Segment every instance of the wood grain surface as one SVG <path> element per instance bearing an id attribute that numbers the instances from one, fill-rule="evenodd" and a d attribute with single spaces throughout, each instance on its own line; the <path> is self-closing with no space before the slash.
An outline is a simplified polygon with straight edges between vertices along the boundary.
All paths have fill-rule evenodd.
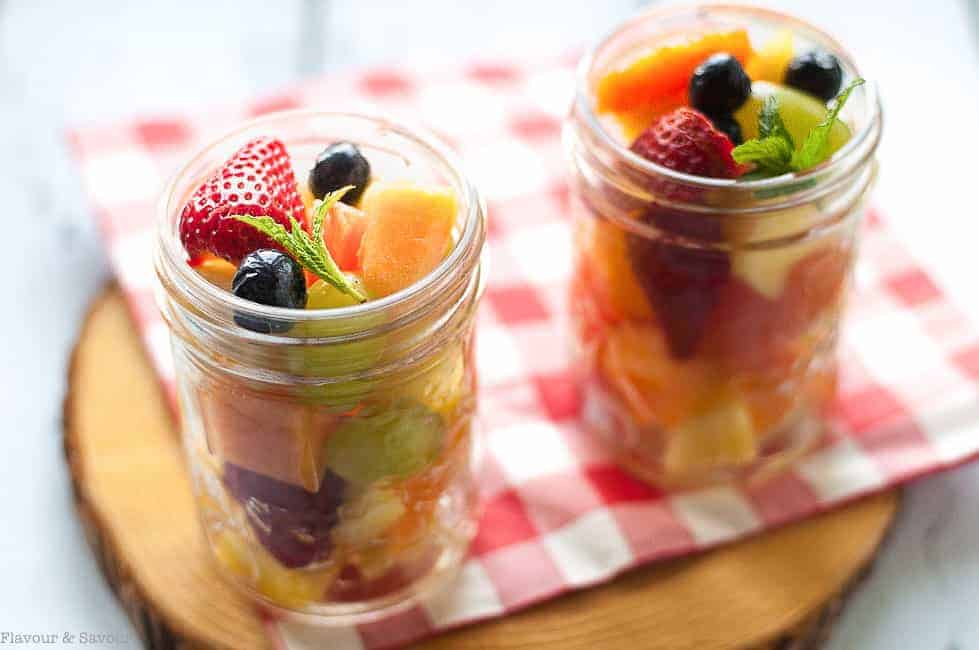
<path id="1" fill-rule="evenodd" d="M 253 607 L 219 577 L 206 553 L 176 433 L 154 375 L 145 358 L 118 290 L 110 288 L 94 303 L 74 354 L 65 406 L 65 449 L 76 495 L 77 510 L 105 574 L 148 648 L 204 647 L 261 648 L 270 647 Z M 839 611 L 847 591 L 865 572 L 893 520 L 900 497 L 890 492 L 698 557 L 658 564 L 631 572 L 608 584 L 556 599 L 505 618 L 464 628 L 420 644 L 418 648 L 464 650 L 487 649 L 617 649 L 816 648 Z"/>

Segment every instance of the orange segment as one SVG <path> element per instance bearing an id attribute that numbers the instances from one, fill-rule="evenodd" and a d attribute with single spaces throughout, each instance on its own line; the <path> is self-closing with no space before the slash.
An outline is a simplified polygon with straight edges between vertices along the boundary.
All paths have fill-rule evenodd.
<path id="1" fill-rule="evenodd" d="M 585 257 L 580 263 L 590 265 L 592 285 L 597 300 L 607 308 L 602 310 L 626 318 L 641 320 L 653 320 L 653 315 L 649 302 L 636 277 L 631 265 L 626 232 L 621 228 L 603 219 L 585 219 L 580 222 L 579 236 Z"/>
<path id="2" fill-rule="evenodd" d="M 749 38 L 745 29 L 722 32 L 709 33 L 680 44 L 662 46 L 618 69 L 610 71 L 598 83 L 596 91 L 599 112 L 619 112 L 633 111 L 655 107 L 666 97 L 671 97 L 686 89 L 694 69 L 709 56 L 718 52 L 727 52 L 743 63 L 749 59 L 752 52 Z"/>
<path id="3" fill-rule="evenodd" d="M 697 361 L 678 362 L 671 359 L 662 332 L 653 326 L 626 322 L 611 330 L 603 348 L 600 360 L 601 370 L 605 378 L 627 405 L 640 426 L 659 425 L 670 429 L 690 416 L 708 384 L 707 372 Z"/>
<path id="4" fill-rule="evenodd" d="M 779 388 L 781 382 L 758 380 L 747 376 L 741 381 L 739 389 L 745 400 L 757 435 L 763 437 L 784 421 L 797 403 L 797 396 L 794 392 Z"/>

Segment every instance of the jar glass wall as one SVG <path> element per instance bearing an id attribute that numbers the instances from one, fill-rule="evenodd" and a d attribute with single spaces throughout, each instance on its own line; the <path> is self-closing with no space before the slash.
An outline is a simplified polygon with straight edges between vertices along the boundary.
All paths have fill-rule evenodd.
<path id="1" fill-rule="evenodd" d="M 617 126 L 596 112 L 595 85 L 610 70 L 638 52 L 689 34 L 745 28 L 754 42 L 764 42 L 779 30 L 791 30 L 800 48 L 816 46 L 836 54 L 848 77 L 860 76 L 854 62 L 833 39 L 809 25 L 779 13 L 748 7 L 704 5 L 652 11 L 627 22 L 586 56 L 579 71 L 577 95 L 563 132 L 576 204 L 573 275 L 569 292 L 575 363 L 583 388 L 585 422 L 611 445 L 626 468 L 653 482 L 675 487 L 768 474 L 811 448 L 823 431 L 823 416 L 835 393 L 837 345 L 841 316 L 850 282 L 865 201 L 876 174 L 874 155 L 881 131 L 881 114 L 872 83 L 857 88 L 841 114 L 853 135 L 828 161 L 805 171 L 767 179 L 743 181 L 690 176 L 660 166 L 632 153 Z"/>
<path id="2" fill-rule="evenodd" d="M 157 266 L 160 305 L 171 330 L 182 433 L 207 542 L 224 574 L 263 603 L 325 623 L 348 624 L 382 615 L 451 579 L 474 532 L 475 376 L 473 345 L 474 314 L 481 292 L 480 259 L 484 236 L 484 207 L 450 152 L 434 138 L 379 119 L 343 114 L 288 112 L 253 121 L 200 151 L 170 183 L 160 203 Z M 188 265 L 177 231 L 180 209 L 198 185 L 244 143 L 258 136 L 272 136 L 284 142 L 297 169 L 303 169 L 327 143 L 353 141 L 369 159 L 377 177 L 435 183 L 450 187 L 458 199 L 455 245 L 437 269 L 405 290 L 361 305 L 324 310 L 296 310 L 265 306 L 241 299 L 207 282 Z M 255 332 L 237 325 L 258 320 L 277 323 L 270 333 Z"/>

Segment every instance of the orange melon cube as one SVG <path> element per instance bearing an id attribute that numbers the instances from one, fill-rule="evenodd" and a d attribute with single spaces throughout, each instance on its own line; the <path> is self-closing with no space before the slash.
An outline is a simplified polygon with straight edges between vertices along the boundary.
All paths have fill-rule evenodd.
<path id="1" fill-rule="evenodd" d="M 231 289 L 233 278 L 237 270 L 236 266 L 225 259 L 210 255 L 205 255 L 200 258 L 192 261 L 192 265 L 198 273 L 211 283 L 228 291 L 232 290 Z"/>
<path id="2" fill-rule="evenodd" d="M 257 473 L 316 492 L 325 467 L 321 452 L 325 440 L 336 426 L 337 416 L 323 408 L 221 385 L 214 385 L 199 390 L 198 397 L 209 449 L 221 459 Z"/>
<path id="3" fill-rule="evenodd" d="M 360 252 L 363 284 L 372 298 L 380 298 L 406 288 L 434 270 L 447 254 L 453 241 L 453 231 L 458 211 L 456 195 L 447 187 L 421 185 L 408 182 L 381 183 L 375 182 L 369 186 L 362 200 L 362 207 L 367 216 Z"/>

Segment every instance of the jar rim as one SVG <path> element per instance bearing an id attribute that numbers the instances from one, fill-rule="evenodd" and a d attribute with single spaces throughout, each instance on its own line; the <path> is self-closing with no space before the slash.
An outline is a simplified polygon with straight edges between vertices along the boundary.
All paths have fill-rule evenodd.
<path id="1" fill-rule="evenodd" d="M 876 83 L 869 79 L 862 85 L 871 114 L 859 131 L 828 159 L 813 167 L 799 172 L 791 172 L 774 177 L 747 181 L 699 176 L 676 171 L 639 156 L 613 136 L 602 124 L 593 108 L 588 92 L 590 75 L 598 53 L 626 30 L 646 21 L 689 12 L 715 12 L 753 15 L 794 26 L 832 46 L 835 54 L 859 76 L 860 71 L 850 53 L 831 35 L 810 23 L 786 13 L 755 6 L 724 3 L 694 3 L 669 7 L 658 7 L 641 12 L 616 26 L 587 51 L 579 63 L 576 72 L 575 107 L 583 117 L 589 130 L 617 156 L 639 171 L 693 187 L 705 189 L 733 189 L 770 192 L 788 188 L 814 177 L 829 174 L 845 166 L 855 155 L 872 156 L 881 133 L 882 109 Z"/>
<path id="2" fill-rule="evenodd" d="M 464 173 L 458 157 L 450 146 L 429 129 L 415 125 L 408 126 L 371 113 L 297 109 L 275 112 L 246 121 L 196 150 L 172 176 L 165 186 L 157 205 L 157 274 L 163 282 L 164 267 L 172 273 L 192 297 L 218 306 L 225 310 L 258 318 L 276 319 L 296 323 L 308 322 L 327 323 L 374 316 L 419 299 L 425 292 L 446 279 L 451 270 L 467 262 L 477 264 L 485 235 L 485 210 L 479 193 Z M 450 182 L 459 193 L 460 209 L 464 220 L 460 234 L 452 248 L 438 266 L 422 278 L 407 287 L 387 296 L 356 305 L 325 309 L 298 309 L 264 305 L 243 299 L 207 281 L 188 264 L 186 251 L 176 235 L 169 217 L 178 182 L 215 149 L 251 130 L 293 120 L 313 118 L 344 119 L 371 125 L 406 139 L 441 162 L 451 178 Z M 263 334 L 249 331 L 248 336 L 282 338 L 278 335 Z"/>

